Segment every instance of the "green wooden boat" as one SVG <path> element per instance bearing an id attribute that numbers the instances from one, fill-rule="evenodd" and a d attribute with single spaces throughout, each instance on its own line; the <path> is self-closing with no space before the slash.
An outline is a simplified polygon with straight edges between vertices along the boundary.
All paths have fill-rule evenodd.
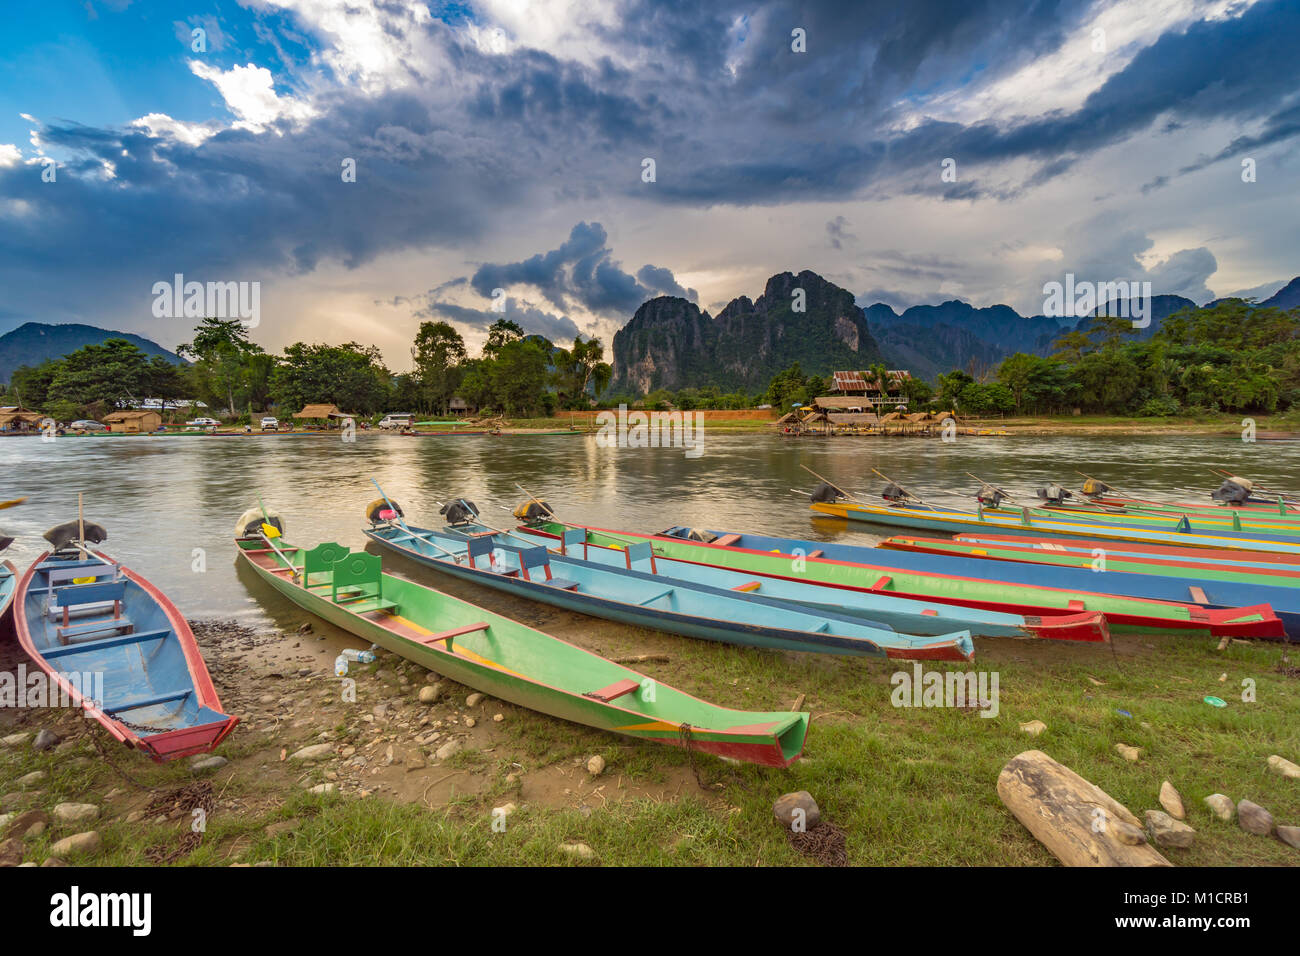
<path id="1" fill-rule="evenodd" d="M 235 535 L 240 557 L 274 590 L 309 612 L 368 641 L 474 689 L 542 713 L 627 736 L 767 766 L 787 766 L 801 754 L 809 720 L 806 712 L 747 712 L 728 709 L 698 699 L 647 676 L 503 616 L 435 590 L 382 572 L 381 557 L 330 542 L 308 550 L 286 544 L 282 537 L 265 537 L 262 517 L 250 511 L 240 518 Z"/>

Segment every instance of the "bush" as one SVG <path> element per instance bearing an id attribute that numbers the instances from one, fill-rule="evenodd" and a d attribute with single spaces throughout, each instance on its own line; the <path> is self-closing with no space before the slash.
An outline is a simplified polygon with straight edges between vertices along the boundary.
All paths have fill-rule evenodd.
<path id="1" fill-rule="evenodd" d="M 1141 417 L 1164 417 L 1176 415 L 1182 410 L 1176 400 L 1168 396 L 1159 396 L 1147 399 L 1138 409 L 1137 415 Z"/>

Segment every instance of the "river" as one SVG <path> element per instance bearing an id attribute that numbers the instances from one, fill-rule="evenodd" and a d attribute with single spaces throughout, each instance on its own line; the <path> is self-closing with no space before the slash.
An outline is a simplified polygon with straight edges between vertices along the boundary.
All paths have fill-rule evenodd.
<path id="1" fill-rule="evenodd" d="M 0 440 L 0 501 L 27 495 L 27 503 L 0 513 L 0 529 L 17 539 L 5 555 L 21 569 L 43 550 L 42 531 L 76 516 L 78 492 L 84 493 L 86 517 L 108 528 L 104 550 L 159 584 L 190 618 L 233 617 L 251 625 L 292 622 L 295 614 L 249 573 L 236 571 L 232 533 L 236 518 L 261 497 L 284 516 L 288 540 L 309 546 L 331 539 L 361 549 L 364 504 L 377 497 L 371 477 L 401 504 L 411 523 L 438 527 L 438 502 L 461 495 L 476 502 L 488 523 L 508 523 L 506 511 L 525 497 L 515 483 L 546 499 L 564 519 L 605 527 L 655 531 L 676 524 L 868 543 L 879 539 L 834 519 L 814 518 L 791 489 L 810 489 L 815 482 L 801 463 L 854 492 L 874 493 L 880 486 L 872 467 L 924 495 L 974 491 L 967 471 L 1018 491 L 1052 481 L 1078 486 L 1077 468 L 1130 492 L 1203 497 L 1219 483 L 1211 469 L 1225 468 L 1278 488 L 1295 490 L 1300 443 L 1247 443 L 1227 437 L 1178 436 L 962 438 L 950 444 L 934 439 L 790 439 L 767 434 L 707 433 L 702 456 L 690 458 L 679 448 L 600 448 L 593 436 L 417 438 L 360 432 L 352 444 L 333 436 L 288 436 L 263 438 L 177 437 L 9 438 Z M 435 573 L 386 557 L 393 571 L 461 594 L 471 593 Z"/>

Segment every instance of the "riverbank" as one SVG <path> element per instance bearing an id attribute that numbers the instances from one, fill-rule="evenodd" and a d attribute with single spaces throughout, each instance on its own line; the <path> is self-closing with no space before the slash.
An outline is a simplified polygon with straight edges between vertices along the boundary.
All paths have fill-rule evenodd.
<path id="1" fill-rule="evenodd" d="M 1106 648 L 981 640 L 975 666 L 999 674 L 1000 707 L 992 718 L 972 709 L 901 708 L 891 705 L 893 663 L 731 649 L 541 609 L 550 631 L 610 657 L 652 655 L 640 668 L 693 694 L 738 708 L 789 708 L 801 694 L 813 717 L 804 758 L 785 771 L 742 766 L 603 734 L 484 697 L 386 653 L 354 670 L 355 702 L 346 700 L 330 666 L 337 644 L 303 616 L 304 632 L 246 628 L 229 621 L 200 621 L 195 628 L 225 706 L 243 720 L 213 759 L 158 765 L 113 743 L 97 725 L 64 711 L 9 709 L 0 716 L 0 813 L 48 820 L 42 831 L 17 843 L 24 861 L 46 863 L 58 841 L 78 833 L 97 832 L 100 847 L 66 855 L 64 862 L 103 865 L 427 865 L 431 864 L 792 865 L 815 862 L 796 851 L 772 816 L 772 802 L 784 792 L 808 790 L 827 819 L 845 829 L 850 865 L 1050 865 L 1055 861 L 1002 806 L 993 787 L 1001 766 L 1023 749 L 1043 749 L 1139 814 L 1154 808 L 1164 779 L 1180 791 L 1197 838 L 1189 849 L 1161 851 L 1176 865 L 1297 864 L 1300 851 L 1215 818 L 1202 799 L 1213 792 L 1261 804 L 1283 824 L 1300 824 L 1300 787 L 1266 766 L 1272 753 L 1299 761 L 1300 669 L 1286 665 L 1281 644 L 1232 642 L 1223 650 L 1210 638 L 1119 639 L 1113 656 Z M 61 822 L 57 805 L 84 804 L 87 819 Z M 15 645 L 0 643 L 0 669 L 12 671 L 19 659 Z M 208 808 L 201 841 L 190 836 L 195 804 Z M 31 745 L 42 728 L 60 740 L 40 753 Z M 1117 743 L 1141 748 L 1137 764 L 1117 753 Z M 1254 682 L 1255 702 L 1241 701 L 1243 680 Z M 1047 730 L 1033 737 L 1020 727 L 1037 719 Z M 1202 702 L 1206 694 L 1229 702 L 1220 710 Z"/>

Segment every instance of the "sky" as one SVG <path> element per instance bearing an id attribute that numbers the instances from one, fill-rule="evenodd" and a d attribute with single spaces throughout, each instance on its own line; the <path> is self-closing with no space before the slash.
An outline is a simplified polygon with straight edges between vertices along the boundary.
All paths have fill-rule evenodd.
<path id="1" fill-rule="evenodd" d="M 1204 301 L 1233 293 L 1266 297 L 1300 272 L 1296 240 L 1300 214 L 1300 4 L 1290 0 L 911 0 L 895 3 L 512 0 L 423 4 L 380 0 L 227 0 L 197 5 L 129 0 L 10 4 L 0 36 L 0 333 L 26 321 L 78 322 L 135 332 L 171 348 L 188 339 L 195 320 L 158 307 L 157 282 L 257 283 L 259 310 L 252 338 L 273 351 L 296 341 L 377 344 L 394 370 L 410 368 L 409 348 L 420 321 L 451 321 L 474 351 L 502 315 L 566 345 L 577 333 L 610 339 L 647 297 L 677 294 L 714 313 L 736 295 L 759 296 L 769 275 L 809 268 L 853 292 L 862 306 L 881 301 L 897 308 L 952 299 L 1042 313 L 1045 283 L 1064 279 L 1152 281 L 1152 290 Z"/>

